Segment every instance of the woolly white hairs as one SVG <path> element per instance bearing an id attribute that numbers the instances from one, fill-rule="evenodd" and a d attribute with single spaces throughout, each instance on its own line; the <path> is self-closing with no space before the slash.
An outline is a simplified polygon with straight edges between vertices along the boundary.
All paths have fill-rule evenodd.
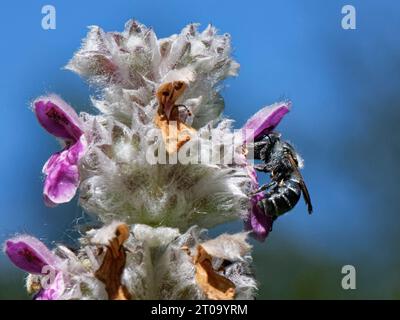
<path id="1" fill-rule="evenodd" d="M 132 229 L 133 236 L 128 240 L 127 248 L 135 247 L 135 252 L 139 252 L 142 258 L 140 263 L 132 257 L 127 262 L 127 266 L 123 276 L 124 282 L 138 298 L 151 299 L 205 299 L 206 297 L 196 281 L 195 276 L 195 267 L 192 259 L 196 251 L 197 245 L 207 246 L 207 250 L 212 255 L 222 246 L 226 250 L 225 255 L 231 263 L 225 270 L 223 274 L 236 285 L 236 299 L 253 299 L 257 287 L 250 268 L 251 258 L 249 254 L 250 247 L 245 241 L 245 233 L 234 235 L 223 235 L 213 240 L 207 241 L 206 231 L 195 226 L 191 228 L 184 234 L 177 234 L 177 229 L 163 228 L 153 228 L 143 225 L 135 225 Z M 216 270 L 221 262 L 221 260 L 216 257 L 213 262 Z M 186 247 L 190 255 L 182 249 Z"/>
<path id="2" fill-rule="evenodd" d="M 200 34 L 197 30 L 198 24 L 191 24 L 184 28 L 179 35 L 173 35 L 164 39 L 158 39 L 152 30 L 143 25 L 131 20 L 126 24 L 125 29 L 122 33 L 112 32 L 105 32 L 97 26 L 92 26 L 80 49 L 65 67 L 89 79 L 90 82 L 104 89 L 104 101 L 95 104 L 102 112 L 113 115 L 120 121 L 131 119 L 132 115 L 131 111 L 139 106 L 146 109 L 154 105 L 154 92 L 161 83 L 174 80 L 181 80 L 190 84 L 183 97 L 181 103 L 188 105 L 193 104 L 192 111 L 194 115 L 193 128 L 199 128 L 218 117 L 223 109 L 223 100 L 218 92 L 220 81 L 227 77 L 236 75 L 239 64 L 231 59 L 230 35 L 218 35 L 215 27 L 209 26 Z M 130 101 L 129 105 L 115 106 L 116 102 L 121 99 L 124 94 Z"/>
<path id="3" fill-rule="evenodd" d="M 80 202 L 87 211 L 99 215 L 102 221 L 108 222 L 114 219 L 123 219 L 129 223 L 142 223 L 154 226 L 161 225 L 177 227 L 183 230 L 194 224 L 205 227 L 247 216 L 249 180 L 245 166 L 234 161 L 241 156 L 241 149 L 235 144 L 230 121 L 225 120 L 215 125 L 223 106 L 218 91 L 218 83 L 229 75 L 234 75 L 238 66 L 230 57 L 230 43 L 228 35 L 219 36 L 211 25 L 201 33 L 197 32 L 196 25 L 190 25 L 182 30 L 181 34 L 172 36 L 166 39 L 157 40 L 153 31 L 131 20 L 122 33 L 106 33 L 97 27 L 92 27 L 82 47 L 66 67 L 90 79 L 94 83 L 101 86 L 103 94 L 100 99 L 93 99 L 93 103 L 103 114 L 97 116 L 81 114 L 89 144 L 88 149 L 81 162 Z M 189 159 L 201 158 L 201 164 L 187 165 L 181 161 L 174 165 L 149 163 L 149 151 L 157 149 L 162 141 L 154 135 L 160 131 L 153 121 L 157 107 L 156 90 L 163 81 L 182 81 L 190 85 L 179 100 L 190 109 L 194 115 L 186 121 L 198 129 L 191 142 L 195 150 L 201 150 L 199 154 L 190 155 Z M 230 151 L 216 158 L 208 159 L 211 152 L 218 153 L 223 149 Z M 228 156 L 234 160 L 229 161 Z"/>
<path id="4" fill-rule="evenodd" d="M 131 234 L 125 245 L 127 252 L 126 264 L 122 276 L 122 282 L 134 299 L 203 299 L 207 298 L 201 287 L 196 281 L 195 275 L 196 271 L 192 256 L 182 249 L 185 245 L 191 253 L 195 253 L 199 244 L 206 246 L 213 253 L 214 247 L 223 246 L 226 250 L 226 255 L 231 258 L 230 265 L 219 272 L 236 285 L 236 299 L 253 299 L 256 287 L 250 268 L 251 259 L 247 254 L 250 247 L 245 242 L 245 233 L 234 235 L 223 235 L 213 240 L 206 241 L 206 233 L 197 227 L 193 227 L 184 234 L 180 234 L 177 229 L 161 227 L 156 229 L 145 225 L 132 225 Z M 58 246 L 54 251 L 63 261 L 60 267 L 60 282 L 62 286 L 58 299 L 107 299 L 107 294 L 104 284 L 96 278 L 95 273 L 104 258 L 104 254 L 99 254 L 99 249 L 107 246 L 98 244 L 105 242 L 108 236 L 108 244 L 115 235 L 115 230 L 119 222 L 112 223 L 100 229 L 87 232 L 86 236 L 81 239 L 82 246 L 76 254 L 63 246 Z M 32 283 L 39 281 L 41 277 L 30 275 L 27 281 L 27 288 L 32 287 Z M 217 269 L 220 262 L 217 257 L 214 264 Z M 243 248 L 237 251 L 237 247 Z"/>
<path id="5" fill-rule="evenodd" d="M 248 233 L 246 232 L 236 234 L 232 235 L 227 234 L 223 234 L 214 239 L 206 241 L 202 245 L 210 255 L 219 258 L 231 261 L 240 260 L 244 256 L 250 251 L 251 247 L 246 241 Z"/>
<path id="6" fill-rule="evenodd" d="M 87 151 L 81 162 L 80 204 L 89 212 L 97 214 L 103 221 L 108 222 L 114 219 L 123 219 L 128 223 L 141 223 L 155 226 L 160 225 L 177 227 L 183 230 L 194 224 L 204 227 L 210 227 L 223 222 L 246 216 L 248 211 L 248 200 L 246 193 L 249 187 L 249 179 L 245 166 L 237 164 L 218 165 L 211 162 L 196 164 L 154 164 L 148 163 L 146 154 L 153 145 L 160 144 L 150 135 L 145 135 L 149 130 L 154 129 L 153 123 L 142 124 L 140 129 L 132 129 L 108 117 L 85 115 L 85 122 L 90 143 Z M 232 144 L 233 138 L 229 123 L 225 121 L 215 128 L 207 127 L 201 129 L 194 141 L 203 152 L 202 159 L 206 159 L 207 150 L 233 149 L 239 158 L 241 150 Z M 222 157 L 232 156 L 232 153 L 221 153 L 217 163 L 226 161 Z M 212 141 L 206 138 L 210 135 L 218 137 Z"/>

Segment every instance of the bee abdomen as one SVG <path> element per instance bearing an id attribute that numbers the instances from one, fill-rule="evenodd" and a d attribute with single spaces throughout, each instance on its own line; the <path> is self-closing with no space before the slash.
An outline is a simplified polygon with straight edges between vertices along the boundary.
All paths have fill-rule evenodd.
<path id="1" fill-rule="evenodd" d="M 289 211 L 296 205 L 300 198 L 301 194 L 300 182 L 295 178 L 289 175 L 288 179 L 284 180 L 281 184 L 273 189 L 269 190 L 266 194 L 266 198 L 261 201 L 263 205 L 266 213 L 274 217 L 277 217 Z"/>

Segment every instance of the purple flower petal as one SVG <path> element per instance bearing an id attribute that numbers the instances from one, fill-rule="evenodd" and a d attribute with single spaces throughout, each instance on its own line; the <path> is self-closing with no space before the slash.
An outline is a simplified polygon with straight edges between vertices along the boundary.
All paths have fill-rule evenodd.
<path id="1" fill-rule="evenodd" d="M 271 229 L 273 221 L 272 222 L 272 217 L 266 214 L 258 204 L 265 197 L 264 193 L 260 192 L 252 196 L 250 200 L 250 204 L 249 215 L 245 223 L 245 229 L 251 231 L 253 237 L 260 241 L 264 241 L 268 235 Z M 247 166 L 248 175 L 250 178 L 252 189 L 254 191 L 258 189 L 259 185 L 256 172 L 253 166 L 249 164 Z"/>
<path id="2" fill-rule="evenodd" d="M 251 201 L 251 209 L 249 219 L 245 222 L 245 226 L 246 230 L 252 230 L 252 236 L 261 242 L 265 240 L 269 234 L 273 223 L 272 217 L 266 214 L 258 205 L 258 200 L 254 200 L 254 197 Z"/>
<path id="3" fill-rule="evenodd" d="M 40 290 L 38 294 L 33 298 L 36 300 L 57 300 L 65 290 L 65 284 L 63 274 L 62 272 L 58 272 L 53 280 L 49 285 L 47 288 Z"/>
<path id="4" fill-rule="evenodd" d="M 44 166 L 42 171 L 46 176 L 43 193 L 45 202 L 49 206 L 55 206 L 58 204 L 68 202 L 73 198 L 79 185 L 80 178 L 78 164 L 86 149 L 86 138 L 82 135 L 80 139 L 75 144 L 64 150 L 51 156 Z"/>
<path id="5" fill-rule="evenodd" d="M 256 141 L 260 137 L 271 132 L 279 123 L 285 114 L 289 112 L 291 107 L 291 102 L 280 102 L 267 107 L 265 107 L 252 116 L 246 123 L 242 129 L 243 137 L 244 142 Z"/>
<path id="6" fill-rule="evenodd" d="M 37 274 L 41 274 L 44 266 L 48 265 L 54 267 L 56 267 L 59 261 L 56 255 L 53 254 L 42 242 L 35 238 L 31 236 L 27 235 L 23 235 L 12 238 L 6 241 L 4 248 L 6 254 L 15 265 L 21 269 L 30 273 Z"/>
<path id="7" fill-rule="evenodd" d="M 59 97 L 55 95 L 51 95 L 46 97 L 40 97 L 34 101 L 33 106 L 35 113 L 40 124 L 50 133 L 57 137 L 65 140 L 67 147 L 62 151 L 52 155 L 43 167 L 43 172 L 46 176 L 44 188 L 44 197 L 46 205 L 51 206 L 70 201 L 75 194 L 79 183 L 79 174 L 78 163 L 86 148 L 86 141 L 83 134 L 82 125 L 78 116 L 74 110 L 64 101 Z"/>
<path id="8" fill-rule="evenodd" d="M 33 108 L 39 122 L 49 133 L 57 137 L 65 140 L 74 142 L 78 140 L 83 133 L 82 129 L 82 125 L 77 114 L 74 109 L 59 97 L 55 95 L 51 95 L 46 97 L 40 97 L 33 102 Z"/>

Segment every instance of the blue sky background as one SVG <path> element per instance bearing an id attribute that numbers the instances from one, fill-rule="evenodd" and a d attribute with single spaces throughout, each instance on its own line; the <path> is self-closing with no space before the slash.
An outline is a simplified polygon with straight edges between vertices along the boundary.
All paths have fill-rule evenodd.
<path id="1" fill-rule="evenodd" d="M 210 22 L 221 31 L 231 33 L 235 58 L 241 65 L 239 76 L 228 81 L 223 93 L 226 101 L 226 115 L 234 119 L 238 128 L 261 107 L 285 98 L 293 100 L 293 110 L 279 126 L 279 131 L 296 146 L 305 159 L 304 175 L 314 203 L 315 211 L 311 217 L 307 215 L 304 203 L 278 221 L 270 238 L 263 244 L 254 243 L 256 268 L 261 284 L 261 297 L 307 298 L 324 297 L 352 298 L 357 297 L 391 298 L 399 296 L 398 267 L 400 214 L 397 189 L 398 173 L 396 157 L 400 150 L 398 130 L 395 120 L 399 119 L 400 45 L 398 34 L 400 27 L 400 2 L 386 0 L 340 1 L 296 0 L 252 1 L 138 1 L 134 0 L 38 1 L 5 0 L 0 3 L 0 71 L 0 151 L 1 182 L 0 187 L 0 242 L 18 232 L 29 232 L 49 243 L 68 240 L 72 236 L 75 223 L 84 214 L 76 202 L 53 209 L 46 208 L 42 201 L 42 185 L 41 168 L 51 153 L 59 149 L 57 142 L 38 125 L 28 103 L 41 94 L 53 92 L 58 93 L 78 110 L 93 111 L 88 97 L 94 92 L 76 75 L 62 69 L 78 48 L 87 31 L 87 26 L 96 24 L 108 31 L 121 31 L 127 19 L 134 18 L 154 29 L 160 38 L 178 32 L 189 22 L 200 22 L 203 29 Z M 359 275 L 357 293 L 340 290 L 340 271 L 343 264 L 355 265 Z M 53 4 L 57 11 L 57 29 L 46 31 L 41 28 L 41 7 L 46 4 Z M 353 4 L 357 11 L 357 30 L 341 29 L 341 7 L 346 4 Z M 19 279 L 16 285 L 22 285 L 22 275 L 1 255 L 0 260 L 0 285 L 10 279 Z M 241 224 L 236 223 L 217 228 L 214 232 L 240 230 Z M 305 280 L 304 288 L 293 290 L 292 283 Z M 321 280 L 309 275 L 316 270 L 321 272 Z M 296 261 L 303 271 L 295 267 Z"/>

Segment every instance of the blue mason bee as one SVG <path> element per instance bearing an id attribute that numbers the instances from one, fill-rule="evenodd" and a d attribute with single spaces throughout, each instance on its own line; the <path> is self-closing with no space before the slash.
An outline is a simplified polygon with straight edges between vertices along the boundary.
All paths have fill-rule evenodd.
<path id="1" fill-rule="evenodd" d="M 255 166 L 255 170 L 270 174 L 270 183 L 261 186 L 257 192 L 265 191 L 265 197 L 260 201 L 259 205 L 263 208 L 265 213 L 271 215 L 274 219 L 290 210 L 296 205 L 302 193 L 309 213 L 311 214 L 313 210 L 310 196 L 307 188 L 299 169 L 299 164 L 301 160 L 294 148 L 287 142 L 280 139 L 280 134 L 273 132 L 263 136 L 259 140 L 254 143 L 254 158 L 262 161 L 263 163 Z"/>
<path id="2" fill-rule="evenodd" d="M 274 130 L 283 118 L 291 109 L 291 104 L 288 100 L 264 108 L 259 111 L 249 119 L 243 128 L 243 140 L 245 145 L 252 147 L 254 158 L 262 163 L 254 166 L 257 171 L 268 174 L 270 178 L 270 182 L 253 191 L 251 194 L 253 195 L 252 199 L 256 199 L 256 205 L 272 222 L 277 218 L 295 207 L 302 194 L 307 205 L 308 213 L 312 213 L 313 209 L 310 196 L 306 185 L 300 171 L 303 161 L 292 145 L 282 139 L 280 133 L 275 132 Z"/>

